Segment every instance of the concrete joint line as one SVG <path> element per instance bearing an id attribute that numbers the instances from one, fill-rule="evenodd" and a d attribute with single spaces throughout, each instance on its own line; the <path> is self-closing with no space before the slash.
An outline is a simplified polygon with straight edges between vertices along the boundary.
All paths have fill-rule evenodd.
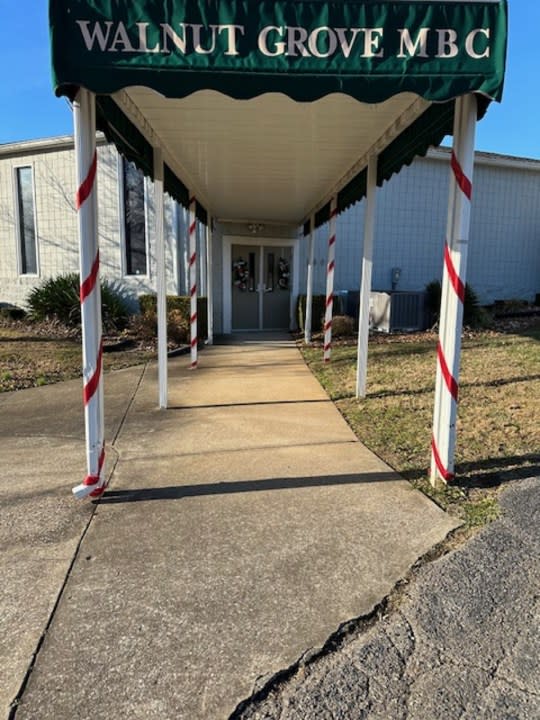
<path id="1" fill-rule="evenodd" d="M 143 380 L 148 368 L 149 362 L 146 362 L 143 367 L 139 379 L 130 399 L 123 414 L 117 429 L 110 444 L 111 447 L 114 447 L 126 422 L 127 416 L 132 406 L 135 399 L 136 395 L 139 390 Z M 111 475 L 112 478 L 112 472 Z"/>
<path id="2" fill-rule="evenodd" d="M 50 628 L 62 598 L 75 563 L 78 557 L 82 543 L 89 529 L 97 508 L 97 503 L 93 503 L 94 507 L 78 542 L 61 586 L 59 590 L 50 614 L 44 629 L 39 638 L 16 696 L 10 704 L 7 720 L 15 720 L 19 706 L 29 681 L 45 639 Z"/>

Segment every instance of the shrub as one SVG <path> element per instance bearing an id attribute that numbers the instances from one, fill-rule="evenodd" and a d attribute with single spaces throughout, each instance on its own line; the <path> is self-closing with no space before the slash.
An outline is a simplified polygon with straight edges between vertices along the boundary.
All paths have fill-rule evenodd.
<path id="1" fill-rule="evenodd" d="M 465 287 L 464 307 L 463 316 L 463 323 L 470 327 L 477 327 L 486 323 L 486 314 L 480 306 L 478 298 L 471 286 L 467 283 Z M 426 285 L 426 307 L 429 314 L 432 324 L 438 321 L 440 313 L 442 290 L 440 281 L 436 280 Z"/>
<path id="2" fill-rule="evenodd" d="M 425 288 L 425 304 L 426 310 L 429 316 L 429 324 L 432 325 L 438 321 L 440 310 L 442 290 L 440 281 L 434 280 L 427 284 Z"/>
<path id="3" fill-rule="evenodd" d="M 102 321 L 105 328 L 109 329 L 122 329 L 127 326 L 129 315 L 130 315 L 125 297 L 125 292 L 118 284 L 102 281 L 101 286 Z"/>
<path id="4" fill-rule="evenodd" d="M 40 286 L 31 291 L 27 300 L 30 318 L 39 321 L 50 319 L 55 319 L 69 326 L 78 326 L 81 322 L 80 295 L 80 282 L 78 273 L 72 273 L 47 280 Z M 117 330 L 126 326 L 128 317 L 128 311 L 121 289 L 102 281 L 101 286 L 102 308 L 102 316 L 104 328 L 108 330 Z"/>
<path id="5" fill-rule="evenodd" d="M 507 316 L 518 315 L 527 310 L 529 306 L 528 302 L 521 299 L 512 298 L 505 300 L 496 300 L 494 304 L 494 310 L 497 316 L 502 317 Z"/>
<path id="6" fill-rule="evenodd" d="M 0 303 L 0 319 L 11 321 L 16 321 L 25 319 L 26 314 L 25 310 L 7 303 Z"/>
<path id="7" fill-rule="evenodd" d="M 319 332 L 322 328 L 325 309 L 325 303 L 326 299 L 324 295 L 313 295 L 312 302 L 312 332 Z M 297 303 L 297 312 L 298 326 L 301 331 L 305 330 L 306 295 L 299 295 Z"/>
<path id="8" fill-rule="evenodd" d="M 156 313 L 149 312 L 147 313 L 134 315 L 130 317 L 128 326 L 129 330 L 129 334 L 135 336 L 140 341 L 144 343 L 149 343 L 155 340 L 157 333 L 157 318 Z"/>
<path id="9" fill-rule="evenodd" d="M 183 344 L 188 342 L 190 337 L 190 323 L 189 318 L 184 315 L 179 309 L 171 309 L 167 314 L 167 337 L 173 342 L 177 344 Z"/>
<path id="10" fill-rule="evenodd" d="M 42 321 L 48 319 L 56 319 L 68 325 L 80 324 L 79 278 L 77 274 L 71 274 L 49 279 L 40 286 L 33 289 L 30 293 L 27 301 L 30 317 L 35 320 Z"/>
<path id="11" fill-rule="evenodd" d="M 352 317 L 345 315 L 337 315 L 333 317 L 332 324 L 332 336 L 336 338 L 343 337 L 352 337 L 355 333 L 355 323 Z"/>
<path id="12" fill-rule="evenodd" d="M 156 295 L 144 294 L 139 296 L 138 300 L 141 314 L 145 315 L 156 312 L 157 304 L 157 300 Z M 169 306 L 170 295 L 167 298 L 167 305 Z"/>
<path id="13" fill-rule="evenodd" d="M 186 296 L 167 296 L 167 330 L 169 339 L 179 343 L 187 342 L 190 335 L 190 298 Z M 146 294 L 139 297 L 139 304 L 141 311 L 141 316 L 146 319 L 142 322 L 153 329 L 151 337 L 155 337 L 157 333 L 157 296 Z M 201 340 L 207 337 L 207 298 L 198 296 L 197 303 L 198 336 Z"/>

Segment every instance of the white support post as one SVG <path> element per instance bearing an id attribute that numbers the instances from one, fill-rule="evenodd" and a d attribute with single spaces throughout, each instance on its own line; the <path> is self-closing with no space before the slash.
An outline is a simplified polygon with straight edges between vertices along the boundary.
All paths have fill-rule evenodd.
<path id="1" fill-rule="evenodd" d="M 371 156 L 368 161 L 366 203 L 364 221 L 363 253 L 360 294 L 359 299 L 359 319 L 357 359 L 356 398 L 366 397 L 367 363 L 369 332 L 369 311 L 372 275 L 374 234 L 377 176 L 377 156 Z"/>
<path id="2" fill-rule="evenodd" d="M 181 232 L 181 206 L 178 202 L 174 201 L 173 206 L 173 235 L 174 239 L 172 256 L 173 258 L 174 286 L 176 295 L 182 295 L 182 277 L 181 246 L 183 235 Z"/>
<path id="3" fill-rule="evenodd" d="M 305 335 L 304 339 L 306 344 L 311 343 L 312 337 L 312 317 L 313 295 L 313 276 L 314 254 L 315 224 L 315 218 L 313 214 L 310 219 L 310 227 L 309 242 L 307 276 L 306 299 L 304 326 Z"/>
<path id="4" fill-rule="evenodd" d="M 199 279 L 198 284 L 200 297 L 205 297 L 207 294 L 207 269 L 206 264 L 207 260 L 206 241 L 206 232 L 203 232 L 203 226 L 201 222 L 197 222 L 198 247 L 199 269 Z"/>
<path id="5" fill-rule="evenodd" d="M 453 480 L 461 345 L 467 262 L 473 173 L 475 132 L 477 116 L 477 104 L 475 96 L 471 94 L 456 99 L 447 228 L 448 234 L 444 252 L 444 266 L 439 331 L 439 342 L 437 350 L 437 364 L 430 478 L 432 485 Z"/>
<path id="6" fill-rule="evenodd" d="M 335 257 L 336 230 L 337 212 L 337 196 L 333 196 L 331 200 L 330 209 L 328 250 L 327 271 L 326 299 L 325 304 L 324 337 L 324 363 L 329 362 L 331 358 L 332 324 L 334 291 Z"/>
<path id="7" fill-rule="evenodd" d="M 190 328 L 191 360 L 190 369 L 196 369 L 198 362 L 197 309 L 197 237 L 196 230 L 197 226 L 196 209 L 196 201 L 195 197 L 190 195 L 189 206 L 189 256 L 190 318 Z"/>
<path id="8" fill-rule="evenodd" d="M 207 276 L 207 339 L 208 345 L 213 345 L 214 332 L 213 323 L 213 294 L 214 290 L 213 285 L 213 259 L 212 254 L 213 242 L 212 219 L 209 215 L 207 218 L 206 237 Z"/>
<path id="9" fill-rule="evenodd" d="M 157 315 L 158 337 L 158 363 L 159 409 L 167 409 L 168 402 L 167 331 L 166 282 L 165 242 L 164 233 L 164 189 L 163 184 L 164 174 L 163 157 L 161 148 L 153 147 L 154 163 L 153 162 L 154 175 L 155 236 L 156 243 L 157 289 Z"/>
<path id="10" fill-rule="evenodd" d="M 77 182 L 76 205 L 78 213 L 81 311 L 83 362 L 83 388 L 87 474 L 83 482 L 72 490 L 76 498 L 99 497 L 105 489 L 104 463 L 105 457 L 104 434 L 104 403 L 102 361 L 102 336 L 97 205 L 97 156 L 95 136 L 95 95 L 81 87 L 73 106 Z"/>

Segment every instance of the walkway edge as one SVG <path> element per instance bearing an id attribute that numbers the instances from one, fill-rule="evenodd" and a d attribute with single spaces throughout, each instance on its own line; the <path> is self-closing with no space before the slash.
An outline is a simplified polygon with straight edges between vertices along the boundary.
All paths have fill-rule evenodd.
<path id="1" fill-rule="evenodd" d="M 422 568 L 450 554 L 463 545 L 468 538 L 464 538 L 457 547 L 451 545 L 452 541 L 463 531 L 463 524 L 448 532 L 445 538 L 430 549 L 420 557 L 403 577 L 397 581 L 394 587 L 380 602 L 376 603 L 371 611 L 342 623 L 335 632 L 330 635 L 322 647 L 309 649 L 295 662 L 269 677 L 260 678 L 256 683 L 251 695 L 240 702 L 227 720 L 243 720 L 243 713 L 253 705 L 265 700 L 272 692 L 277 691 L 300 671 L 335 653 L 339 652 L 348 642 L 366 633 L 376 625 L 381 619 L 394 612 L 403 590 L 413 581 Z"/>

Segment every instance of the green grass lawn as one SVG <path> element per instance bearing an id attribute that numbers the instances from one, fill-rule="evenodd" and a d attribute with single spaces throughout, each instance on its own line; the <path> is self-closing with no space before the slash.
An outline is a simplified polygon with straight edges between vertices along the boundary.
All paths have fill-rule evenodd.
<path id="1" fill-rule="evenodd" d="M 427 480 L 430 458 L 430 447 L 434 394 L 437 336 L 431 333 L 371 337 L 368 349 L 367 397 L 360 400 L 355 399 L 356 363 L 356 340 L 341 341 L 333 348 L 331 364 L 322 363 L 322 350 L 319 346 L 303 347 L 304 358 L 359 438 L 388 464 L 434 497 L 445 507 L 455 507 L 471 526 L 496 516 L 496 502 L 493 488 L 513 479 L 540 472 L 540 321 L 536 321 L 512 331 L 467 332 L 463 338 L 460 383 L 460 400 L 458 413 L 455 484 L 445 491 L 433 491 Z"/>

